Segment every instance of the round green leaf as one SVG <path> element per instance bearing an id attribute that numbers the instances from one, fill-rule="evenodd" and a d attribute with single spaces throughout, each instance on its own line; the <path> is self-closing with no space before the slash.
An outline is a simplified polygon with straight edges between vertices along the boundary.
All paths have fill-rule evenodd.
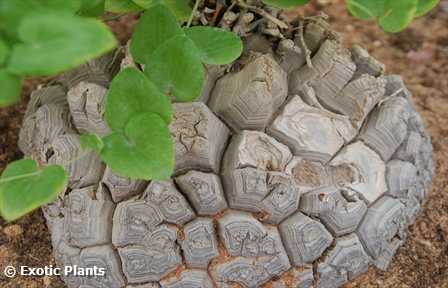
<path id="1" fill-rule="evenodd" d="M 165 95 L 141 72 L 134 68 L 127 68 L 120 72 L 113 80 L 108 91 L 105 116 L 110 128 L 115 131 L 123 131 L 131 118 L 136 115 L 147 112 L 151 112 L 159 115 L 164 120 L 166 124 L 170 123 L 172 115 L 172 109 L 170 99 Z"/>
<path id="2" fill-rule="evenodd" d="M 124 13 L 137 12 L 143 10 L 140 6 L 136 5 L 132 0 L 105 0 L 105 10 L 109 12 L 116 13 Z"/>
<path id="3" fill-rule="evenodd" d="M 219 28 L 209 27 L 204 27 L 196 26 L 185 30 L 186 34 L 194 43 L 198 49 L 203 62 L 207 64 L 212 64 L 221 65 L 230 63 L 237 59 L 241 54 L 243 50 L 243 45 L 241 39 L 234 33 Z"/>
<path id="4" fill-rule="evenodd" d="M 149 180 L 156 179 L 167 179 L 171 176 L 174 165 L 174 151 L 173 144 L 168 126 L 163 119 L 156 114 L 150 113 L 145 113 L 133 117 L 126 126 L 124 134 L 119 132 L 113 133 L 103 138 L 104 147 L 101 153 L 101 157 L 114 172 L 124 177 Z"/>
<path id="5" fill-rule="evenodd" d="M 60 192 L 64 190 L 68 181 L 68 176 L 62 167 L 58 165 L 51 165 L 43 168 L 39 168 L 34 160 L 25 159 L 13 162 L 7 167 L 0 178 L 0 213 L 5 220 L 10 221 L 17 219 L 39 207 L 55 200 Z"/>
<path id="6" fill-rule="evenodd" d="M 94 17 L 99 16 L 103 14 L 105 10 L 105 0 L 81 0 L 81 6 L 78 12 L 78 14 L 83 16 Z"/>
<path id="7" fill-rule="evenodd" d="M 9 74 L 6 70 L 0 70 L 0 107 L 5 106 L 12 105 L 20 100 L 21 85 L 22 79 L 18 76 Z"/>
<path id="8" fill-rule="evenodd" d="M 176 36 L 163 44 L 153 53 L 146 64 L 144 73 L 148 76 L 151 81 L 167 94 L 174 97 L 179 101 L 191 101 L 197 98 L 201 93 L 204 80 L 204 68 L 197 48 L 193 42 L 187 36 Z"/>
<path id="9" fill-rule="evenodd" d="M 91 149 L 99 153 L 103 148 L 104 144 L 101 138 L 97 135 L 92 133 L 87 133 L 89 134 L 84 134 L 80 136 L 80 140 L 81 148 L 87 150 L 87 149 Z"/>
<path id="10" fill-rule="evenodd" d="M 310 1 L 308 0 L 263 0 L 264 3 L 275 7 L 284 8 L 289 8 L 297 6 L 301 6 L 306 4 Z"/>
<path id="11" fill-rule="evenodd" d="M 384 12 L 385 0 L 378 0 L 374 1 L 370 0 L 347 0 L 347 8 L 352 15 L 357 18 L 362 19 L 369 19 L 377 17 L 382 16 Z"/>
<path id="12" fill-rule="evenodd" d="M 187 20 L 192 12 L 192 9 L 190 5 L 188 0 L 133 0 L 136 4 L 146 9 L 148 9 L 157 4 L 161 3 L 168 7 L 176 16 L 178 20 L 184 21 Z"/>
<path id="13" fill-rule="evenodd" d="M 136 62 L 142 63 L 146 63 L 156 49 L 168 40 L 178 35 L 184 35 L 183 31 L 180 27 L 173 13 L 164 5 L 154 5 L 144 13 L 136 27 L 131 42 L 130 50 Z"/>
<path id="14" fill-rule="evenodd" d="M 426 14 L 430 11 L 437 6 L 440 1 L 441 0 L 418 0 L 417 10 L 416 13 L 416 17 L 420 17 Z"/>
<path id="15" fill-rule="evenodd" d="M 402 30 L 410 24 L 414 17 L 417 10 L 417 6 L 418 0 L 408 0 L 406 1 L 386 1 L 384 10 L 385 14 L 379 18 L 379 24 L 385 31 L 394 33 L 398 32 Z"/>
<path id="16" fill-rule="evenodd" d="M 54 11 L 64 11 L 74 14 L 81 6 L 80 0 L 47 0 L 4 0 L 0 2 L 0 29 L 12 38 L 16 38 L 16 35 L 20 22 L 31 14 L 37 14 L 44 13 L 51 10 Z"/>
<path id="17" fill-rule="evenodd" d="M 14 46 L 11 53 L 11 57 L 8 69 L 12 74 L 27 75 L 51 75 L 56 74 L 68 69 L 73 68 L 112 49 L 117 43 L 112 33 L 104 24 L 97 20 L 85 18 L 65 13 L 49 12 L 30 16 L 23 20 L 19 28 L 18 35 L 20 39 L 23 43 L 19 43 Z"/>

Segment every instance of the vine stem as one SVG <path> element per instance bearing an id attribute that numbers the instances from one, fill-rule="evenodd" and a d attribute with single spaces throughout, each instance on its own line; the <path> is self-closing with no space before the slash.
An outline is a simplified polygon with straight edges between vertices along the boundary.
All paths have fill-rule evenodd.
<path id="1" fill-rule="evenodd" d="M 60 165 L 64 167 L 64 166 L 68 166 L 77 161 L 83 158 L 89 154 L 93 152 L 92 149 L 85 149 L 80 153 L 79 153 L 72 158 L 65 162 L 58 163 L 55 165 Z"/>
<path id="2" fill-rule="evenodd" d="M 198 10 L 199 5 L 201 1 L 202 0 L 196 0 L 194 7 L 186 26 L 187 28 L 191 26 L 194 16 Z"/>
<path id="3" fill-rule="evenodd" d="M 236 4 L 242 8 L 244 8 L 252 11 L 256 13 L 270 21 L 277 25 L 279 27 L 283 29 L 288 29 L 289 27 L 286 23 L 278 19 L 270 14 L 264 10 L 258 7 L 253 6 L 249 5 L 243 1 L 239 0 L 236 0 Z"/>
<path id="4" fill-rule="evenodd" d="M 113 21 L 119 19 L 127 14 L 122 13 L 120 14 L 112 15 L 108 17 L 106 16 L 104 16 L 103 18 L 99 18 L 103 21 L 106 22 Z"/>
<path id="5" fill-rule="evenodd" d="M 311 52 L 306 44 L 304 37 L 304 28 L 303 21 L 300 21 L 299 28 L 299 40 L 301 45 L 305 52 L 306 59 L 306 63 L 309 68 L 315 69 L 312 63 L 311 58 Z"/>

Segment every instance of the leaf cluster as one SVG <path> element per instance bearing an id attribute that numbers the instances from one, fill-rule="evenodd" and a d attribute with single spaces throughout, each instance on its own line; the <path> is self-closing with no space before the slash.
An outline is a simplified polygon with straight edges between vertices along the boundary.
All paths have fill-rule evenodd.
<path id="1" fill-rule="evenodd" d="M 240 56 L 243 48 L 241 39 L 233 33 L 221 29 L 209 27 L 182 27 L 178 22 L 185 18 L 178 6 L 169 1 L 136 1 L 106 1 L 104 8 L 116 11 L 133 11 L 145 9 L 131 39 L 131 53 L 137 63 L 146 68 L 142 71 L 136 68 L 125 68 L 112 80 L 107 96 L 105 118 L 113 133 L 101 138 L 94 134 L 81 135 L 81 146 L 86 149 L 92 149 L 98 152 L 104 162 L 114 171 L 122 176 L 140 179 L 166 179 L 171 176 L 174 165 L 174 147 L 169 128 L 172 117 L 172 101 L 192 101 L 201 94 L 204 78 L 204 64 L 213 64 L 218 65 L 230 63 Z M 7 72 L 5 76 L 5 83 L 12 83 L 9 75 L 44 75 L 53 74 L 76 66 L 115 46 L 114 40 L 106 49 L 96 51 L 100 45 L 96 39 L 101 31 L 92 26 L 97 20 L 89 19 L 73 14 L 59 27 L 55 30 L 51 27 L 58 26 L 57 14 L 50 11 L 39 13 L 32 18 L 40 25 L 33 26 L 24 19 L 26 29 L 23 33 L 19 29 L 18 38 L 24 39 L 13 47 L 18 55 L 31 54 L 35 57 L 21 57 L 9 55 Z M 48 166 L 40 169 L 35 161 L 26 159 L 14 162 L 7 167 L 0 180 L 0 212 L 5 219 L 13 220 L 34 209 L 53 200 L 67 183 L 67 175 L 61 166 Z M 83 12 L 92 15 L 97 13 L 96 5 L 84 6 Z M 63 47 L 68 43 L 73 45 L 67 49 Z M 0 45 L 0 51 L 7 49 Z M 58 16 L 63 12 L 57 10 Z"/>
<path id="2" fill-rule="evenodd" d="M 439 0 L 347 0 L 347 7 L 351 14 L 358 18 L 366 20 L 371 19 L 376 19 L 381 27 L 386 31 L 394 33 L 399 32 L 408 26 L 414 18 L 423 16 L 435 7 L 439 2 Z"/>
<path id="3" fill-rule="evenodd" d="M 173 115 L 172 101 L 186 102 L 195 100 L 201 93 L 204 80 L 204 64 L 219 65 L 230 63 L 240 56 L 243 49 L 241 40 L 235 34 L 214 27 L 188 27 L 195 12 L 187 0 L 0 0 L 0 106 L 11 105 L 19 100 L 22 80 L 29 76 L 50 76 L 78 66 L 114 48 L 118 44 L 110 30 L 99 20 L 94 18 L 107 12 L 118 13 L 142 13 L 131 41 L 130 51 L 135 61 L 145 69 L 125 68 L 112 81 L 107 95 L 105 118 L 112 132 L 104 138 L 94 134 L 81 135 L 81 146 L 85 149 L 94 149 L 111 169 L 121 176 L 140 179 L 168 179 L 172 173 L 174 165 L 174 147 L 169 127 Z M 62 166 L 52 165 L 41 167 L 34 160 L 22 159 L 11 163 L 0 176 L 0 214 L 8 221 L 14 220 L 38 207 L 54 200 L 67 185 L 68 177 Z M 433 8 L 439 0 L 347 0 L 347 7 L 354 16 L 363 19 L 376 19 L 384 30 L 392 32 L 400 31 L 416 17 L 422 16 Z M 281 8 L 289 8 L 306 4 L 310 0 L 262 0 L 265 4 Z M 187 25 L 180 25 L 188 20 Z"/>
<path id="4" fill-rule="evenodd" d="M 145 67 L 143 72 L 135 68 L 125 68 L 114 78 L 108 91 L 105 118 L 113 133 L 101 139 L 87 134 L 85 141 L 91 143 L 90 147 L 98 151 L 103 159 L 113 171 L 123 176 L 141 179 L 166 179 L 171 176 L 174 165 L 174 150 L 169 128 L 172 116 L 171 98 L 177 101 L 194 101 L 201 93 L 204 80 L 204 64 L 227 64 L 239 57 L 243 49 L 241 40 L 233 33 L 221 29 L 209 27 L 181 27 L 172 9 L 161 3 L 151 5 L 142 15 L 131 40 L 130 51 L 136 62 Z"/>
<path id="5" fill-rule="evenodd" d="M 101 21 L 84 16 L 104 12 L 104 1 L 90 0 L 0 0 L 0 88 L 0 106 L 10 105 L 19 101 L 22 79 L 28 76 L 47 76 L 54 75 L 77 66 L 112 49 L 117 43 L 116 39 L 108 28 Z"/>

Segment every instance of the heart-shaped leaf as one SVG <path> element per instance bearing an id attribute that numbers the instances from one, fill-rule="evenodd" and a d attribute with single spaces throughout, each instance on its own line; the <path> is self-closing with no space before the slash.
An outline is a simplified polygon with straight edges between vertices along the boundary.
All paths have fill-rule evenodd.
<path id="1" fill-rule="evenodd" d="M 80 144 L 82 149 L 91 149 L 99 153 L 100 153 L 104 146 L 104 144 L 101 138 L 97 135 L 92 133 L 90 133 L 86 134 L 80 135 Z"/>
<path id="2" fill-rule="evenodd" d="M 173 96 L 179 101 L 191 101 L 197 98 L 201 93 L 204 80 L 204 69 L 198 49 L 192 41 L 187 36 L 176 36 L 163 44 L 153 53 L 146 64 L 144 73 L 148 76 L 150 80 L 166 93 Z"/>
<path id="3" fill-rule="evenodd" d="M 21 75 L 52 75 L 77 66 L 112 49 L 117 43 L 112 33 L 104 24 L 97 20 L 64 13 L 46 12 L 48 13 L 34 14 L 24 19 L 21 24 L 18 31 L 18 36 L 22 42 L 15 45 L 12 50 L 8 69 L 11 73 Z"/>
<path id="4" fill-rule="evenodd" d="M 168 7 L 176 16 L 178 20 L 184 21 L 187 20 L 192 12 L 192 9 L 190 5 L 188 0 L 133 0 L 136 4 L 146 9 L 148 9 L 157 4 L 161 3 Z"/>
<path id="5" fill-rule="evenodd" d="M 426 14 L 430 11 L 435 7 L 437 6 L 440 1 L 441 0 L 418 0 L 417 10 L 416 13 L 416 17 L 420 17 Z"/>
<path id="6" fill-rule="evenodd" d="M 160 89 L 156 86 L 141 72 L 134 68 L 127 68 L 122 71 L 113 79 L 108 92 L 105 117 L 110 128 L 115 131 L 123 131 L 131 118 L 136 115 L 147 112 L 158 114 L 164 120 L 166 124 L 170 123 L 172 115 L 172 109 L 170 99 L 160 91 Z"/>
<path id="7" fill-rule="evenodd" d="M 5 106 L 12 105 L 20 100 L 21 84 L 22 80 L 19 76 L 13 75 L 4 70 L 0 70 L 0 107 Z"/>
<path id="8" fill-rule="evenodd" d="M 236 34 L 219 28 L 209 27 L 198 27 L 192 27 L 185 30 L 186 34 L 194 43 L 199 50 L 202 61 L 207 64 L 214 64 L 219 65 L 231 63 L 239 57 L 243 50 L 243 45 L 241 39 Z"/>
<path id="9" fill-rule="evenodd" d="M 131 42 L 130 50 L 137 63 L 146 63 L 151 56 L 155 51 L 159 47 L 168 40 L 178 35 L 184 35 L 183 31 L 180 27 L 174 15 L 166 6 L 158 4 L 153 6 L 144 13 L 136 27 Z"/>
<path id="10" fill-rule="evenodd" d="M 289 8 L 297 6 L 301 6 L 306 4 L 310 1 L 308 0 L 263 0 L 264 3 L 275 7 L 284 8 Z"/>
<path id="11" fill-rule="evenodd" d="M 0 213 L 5 220 L 12 221 L 28 213 L 41 206 L 54 201 L 57 197 L 66 187 L 68 180 L 68 176 L 62 167 L 58 165 L 51 165 L 43 168 L 39 168 L 34 160 L 25 159 L 13 162 L 7 167 L 0 178 Z"/>
<path id="12" fill-rule="evenodd" d="M 379 24 L 385 31 L 394 33 L 398 32 L 402 30 L 410 24 L 416 14 L 417 8 L 418 0 L 409 0 L 405 1 L 385 1 L 384 13 L 379 19 Z"/>
<path id="13" fill-rule="evenodd" d="M 141 7 L 137 5 L 131 0 L 105 0 L 105 10 L 109 12 L 116 13 L 125 13 L 136 12 L 142 10 L 142 7 Z"/>
<path id="14" fill-rule="evenodd" d="M 104 146 L 101 152 L 101 157 L 114 172 L 124 177 L 149 180 L 154 179 L 168 179 L 172 173 L 174 165 L 174 152 L 173 144 L 168 126 L 164 120 L 156 114 L 152 113 L 143 113 L 132 118 L 126 126 L 124 133 L 119 132 L 115 132 L 103 138 Z"/>

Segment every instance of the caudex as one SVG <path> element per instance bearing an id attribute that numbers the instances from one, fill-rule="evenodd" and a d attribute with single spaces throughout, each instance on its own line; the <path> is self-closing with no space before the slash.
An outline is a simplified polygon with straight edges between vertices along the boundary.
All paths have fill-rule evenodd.
<path id="1" fill-rule="evenodd" d="M 271 7 L 290 7 L 307 1 L 143 1 L 72 1 L 59 5 L 28 0 L 36 12 L 18 12 L 1 24 L 0 32 L 14 24 L 18 27 L 1 34 L 5 53 L 1 53 L 0 84 L 14 88 L 2 91 L 0 104 L 14 103 L 22 77 L 34 75 L 50 75 L 66 71 L 50 84 L 33 92 L 24 120 L 19 145 L 26 158 L 9 164 L 0 178 L 0 211 L 5 220 L 13 220 L 42 205 L 52 237 L 57 265 L 104 265 L 110 271 L 102 279 L 65 276 L 68 287 L 123 287 L 139 283 L 151 287 L 182 287 L 188 283 L 201 287 L 226 287 L 236 283 L 244 287 L 259 287 L 272 280 L 282 287 L 298 286 L 337 287 L 353 279 L 372 265 L 386 269 L 396 250 L 405 240 L 407 227 L 415 220 L 433 175 L 432 146 L 421 119 L 413 106 L 410 93 L 399 76 L 386 76 L 384 66 L 359 46 L 346 50 L 323 17 L 312 17 L 288 22 L 282 11 Z M 394 32 L 404 28 L 412 19 L 429 11 L 438 1 L 385 1 L 380 7 L 369 1 L 347 1 L 349 10 L 359 18 L 376 18 L 383 29 Z M 110 50 L 117 44 L 109 30 L 98 20 L 84 17 L 103 14 L 104 9 L 117 13 L 142 12 L 128 47 Z M 0 0 L 0 16 L 19 9 L 22 1 L 13 1 L 10 7 Z M 170 273 L 180 270 L 177 278 Z"/>

